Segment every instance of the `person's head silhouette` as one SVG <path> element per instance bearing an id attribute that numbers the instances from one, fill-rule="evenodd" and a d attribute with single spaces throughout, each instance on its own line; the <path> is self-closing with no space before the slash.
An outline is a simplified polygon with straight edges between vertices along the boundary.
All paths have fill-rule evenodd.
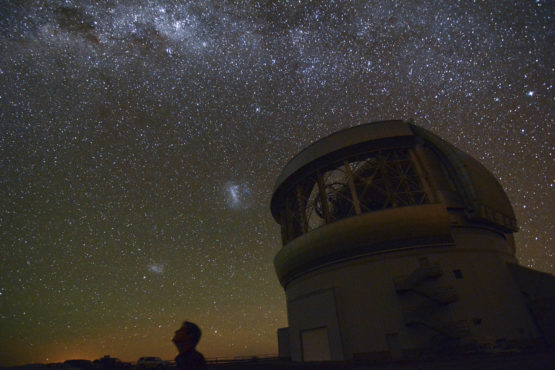
<path id="1" fill-rule="evenodd" d="M 201 331 L 199 327 L 195 324 L 186 320 L 176 332 L 172 340 L 180 353 L 184 353 L 193 350 L 197 345 L 201 337 Z"/>

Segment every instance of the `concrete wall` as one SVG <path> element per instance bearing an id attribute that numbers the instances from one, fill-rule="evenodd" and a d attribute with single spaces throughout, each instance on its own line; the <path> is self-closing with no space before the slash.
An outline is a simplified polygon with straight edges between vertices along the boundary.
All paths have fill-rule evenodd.
<path id="1" fill-rule="evenodd" d="M 436 348 L 449 342 L 449 338 L 458 345 L 473 345 L 490 346 L 530 342 L 539 336 L 520 292 L 509 273 L 505 262 L 516 262 L 503 235 L 483 229 L 460 228 L 452 230 L 455 244 L 451 246 L 410 248 L 368 256 L 319 269 L 294 280 L 286 287 L 291 353 L 293 360 L 303 360 L 302 331 L 318 328 L 327 328 L 331 359 L 348 359 L 359 356 L 395 357 Z M 438 263 L 441 271 L 439 276 L 421 279 L 414 284 L 413 290 L 399 291 L 399 283 L 420 268 Z"/>

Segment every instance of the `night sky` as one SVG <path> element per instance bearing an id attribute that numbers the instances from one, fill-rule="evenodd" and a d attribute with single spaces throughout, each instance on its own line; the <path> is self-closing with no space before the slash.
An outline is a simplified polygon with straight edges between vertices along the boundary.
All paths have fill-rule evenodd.
<path id="1" fill-rule="evenodd" d="M 176 4 L 172 1 L 1 1 L 0 14 L 0 365 L 84 358 L 95 359 L 107 354 L 131 361 L 150 354 L 172 359 L 176 353 L 170 339 L 185 318 L 195 322 L 204 330 L 199 350 L 209 357 L 278 353 L 276 329 L 287 325 L 284 293 L 274 273 L 272 259 L 281 246 L 279 227 L 270 216 L 269 205 L 275 179 L 289 159 L 309 143 L 340 129 L 380 119 L 412 119 L 478 159 L 497 176 L 511 199 L 521 229 L 516 235 L 518 258 L 524 266 L 555 273 L 553 250 L 555 202 L 554 126 L 554 1 L 201 1 Z"/>

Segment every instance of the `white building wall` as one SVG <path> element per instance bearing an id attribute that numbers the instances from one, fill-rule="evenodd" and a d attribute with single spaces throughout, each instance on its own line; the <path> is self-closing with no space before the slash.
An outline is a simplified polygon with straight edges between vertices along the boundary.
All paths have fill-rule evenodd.
<path id="1" fill-rule="evenodd" d="M 423 312 L 424 321 L 461 338 L 461 343 L 469 344 L 475 342 L 485 345 L 498 341 L 511 342 L 524 342 L 533 340 L 538 334 L 518 290 L 510 277 L 505 261 L 516 261 L 507 251 L 509 246 L 501 235 L 489 231 L 466 229 L 454 229 L 455 246 L 448 246 L 410 249 L 380 254 L 327 267 L 307 274 L 291 282 L 286 288 L 292 356 L 293 360 L 302 360 L 302 330 L 328 327 L 331 359 L 349 359 L 358 354 L 375 354 L 379 356 L 398 357 L 398 345 L 405 353 L 425 350 L 434 344 L 433 339 L 438 333 L 422 324 L 406 325 L 406 312 Z M 457 297 L 455 302 L 442 305 L 411 291 L 399 293 L 394 282 L 420 268 L 423 263 L 439 263 L 442 272 L 441 276 L 420 281 L 416 288 L 431 294 L 454 291 Z M 456 277 L 454 270 L 460 271 L 461 278 Z"/>

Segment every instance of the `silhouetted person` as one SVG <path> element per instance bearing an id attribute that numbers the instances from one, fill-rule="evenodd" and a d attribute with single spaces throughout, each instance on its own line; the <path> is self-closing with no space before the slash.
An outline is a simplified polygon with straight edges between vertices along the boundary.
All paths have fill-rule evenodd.
<path id="1" fill-rule="evenodd" d="M 207 367 L 205 359 L 203 355 L 195 349 L 201 337 L 201 330 L 197 325 L 191 322 L 185 321 L 182 325 L 176 332 L 172 340 L 177 348 L 179 353 L 175 359 L 177 370 L 206 370 Z"/>

